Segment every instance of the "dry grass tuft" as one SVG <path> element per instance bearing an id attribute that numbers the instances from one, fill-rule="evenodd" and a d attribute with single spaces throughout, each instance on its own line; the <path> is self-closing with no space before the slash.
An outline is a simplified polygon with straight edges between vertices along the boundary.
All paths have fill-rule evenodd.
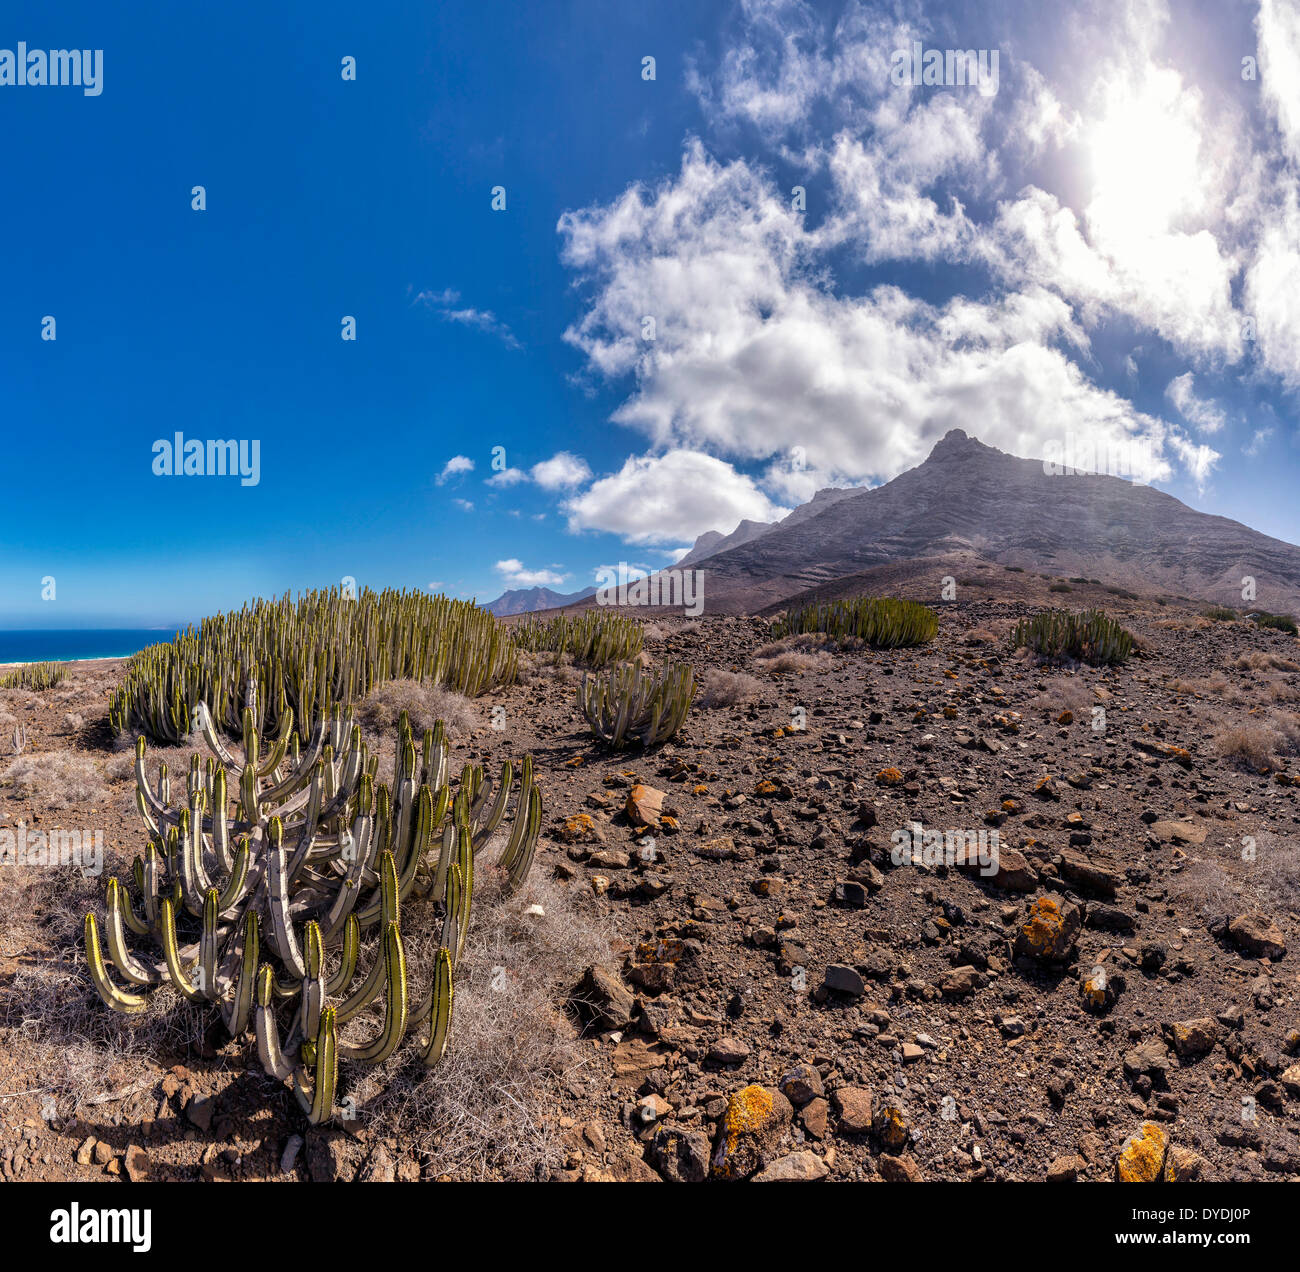
<path id="1" fill-rule="evenodd" d="M 478 726 L 479 720 L 468 699 L 464 696 L 446 688 L 407 679 L 384 682 L 374 687 L 356 709 L 359 722 L 377 732 L 387 733 L 394 728 L 403 709 L 409 713 L 413 729 L 418 733 L 432 726 L 437 719 L 442 719 L 449 734 L 468 734 Z"/>
<path id="2" fill-rule="evenodd" d="M 1258 773 L 1271 767 L 1273 756 L 1281 739 L 1271 727 L 1255 723 L 1246 723 L 1231 726 L 1222 730 L 1214 739 L 1214 750 L 1219 757 L 1230 765 L 1243 771 Z"/>
<path id="3" fill-rule="evenodd" d="M 577 1062 L 576 1029 L 560 1004 L 588 966 L 610 957 L 608 920 L 600 913 L 594 896 L 534 872 L 519 896 L 507 895 L 496 872 L 485 869 L 476 879 L 473 922 L 457 978 L 453 1015 L 447 1050 L 439 1064 L 427 1072 L 416 1063 L 388 1073 L 361 1072 L 356 1097 L 381 1134 L 397 1136 L 425 1158 L 426 1172 L 473 1179 L 542 1177 L 559 1161 L 561 1132 L 556 1119 L 559 1084 Z M 434 933 L 412 956 L 412 983 L 422 992 L 435 939 Z M 541 918 L 525 913 L 533 904 L 543 907 Z"/>
<path id="4" fill-rule="evenodd" d="M 712 669 L 706 673 L 701 691 L 696 700 L 697 705 L 707 709 L 739 705 L 753 700 L 762 690 L 762 683 L 755 677 L 745 673 L 737 673 L 719 669 Z"/>
<path id="5" fill-rule="evenodd" d="M 107 798 L 106 782 L 94 762 L 86 756 L 66 751 L 22 755 L 14 759 L 0 777 L 0 788 L 9 788 L 21 797 L 39 806 L 39 810 L 66 808 L 73 804 L 96 803 Z"/>

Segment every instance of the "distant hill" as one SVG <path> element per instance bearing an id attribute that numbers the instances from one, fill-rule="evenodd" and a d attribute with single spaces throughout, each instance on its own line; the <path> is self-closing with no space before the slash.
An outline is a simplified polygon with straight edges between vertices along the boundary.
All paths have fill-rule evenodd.
<path id="1" fill-rule="evenodd" d="M 502 617 L 561 607 L 581 601 L 594 595 L 596 588 L 591 587 L 569 594 L 561 594 L 544 587 L 509 590 L 483 607 L 493 614 Z"/>
<path id="2" fill-rule="evenodd" d="M 939 441 L 923 463 L 875 489 L 824 491 L 780 522 L 732 544 L 733 536 L 702 540 L 684 562 L 703 572 L 705 613 L 753 613 L 886 564 L 973 552 L 986 560 L 1069 577 L 1081 576 L 1149 594 L 1163 592 L 1241 607 L 1243 577 L 1256 579 L 1255 605 L 1274 612 L 1300 614 L 1300 549 L 1226 518 L 1199 512 L 1155 488 L 1097 474 L 1048 474 L 1041 460 L 1010 456 L 954 429 Z"/>

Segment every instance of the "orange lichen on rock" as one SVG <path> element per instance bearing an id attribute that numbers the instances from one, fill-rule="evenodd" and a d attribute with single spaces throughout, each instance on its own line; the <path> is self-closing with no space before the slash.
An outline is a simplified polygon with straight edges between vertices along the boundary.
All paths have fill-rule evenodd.
<path id="1" fill-rule="evenodd" d="M 748 1177 L 762 1165 L 766 1154 L 773 1148 L 788 1126 L 793 1115 L 793 1109 L 787 1098 L 778 1091 L 756 1084 L 751 1084 L 732 1094 L 722 1120 L 712 1170 L 715 1177 L 729 1179 Z"/>
<path id="2" fill-rule="evenodd" d="M 894 786 L 901 784 L 903 780 L 903 776 L 899 769 L 895 767 L 888 767 L 878 772 L 875 779 L 878 785 Z"/>
<path id="3" fill-rule="evenodd" d="M 1081 918 L 1078 907 L 1055 896 L 1050 895 L 1039 898 L 1031 905 L 1027 921 L 1020 928 L 1016 944 L 1017 953 L 1041 958 L 1058 960 L 1067 957 L 1074 946 L 1081 926 Z"/>
<path id="4" fill-rule="evenodd" d="M 1148 1122 L 1125 1142 L 1116 1164 L 1116 1177 L 1119 1182 L 1156 1182 L 1162 1178 L 1168 1147 L 1168 1136 L 1164 1129 L 1156 1123 Z"/>

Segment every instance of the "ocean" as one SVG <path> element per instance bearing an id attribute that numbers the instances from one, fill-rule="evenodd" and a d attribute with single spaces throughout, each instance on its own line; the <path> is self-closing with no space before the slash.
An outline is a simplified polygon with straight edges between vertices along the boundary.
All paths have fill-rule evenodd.
<path id="1" fill-rule="evenodd" d="M 0 664 L 22 662 L 51 661 L 55 662 L 128 656 L 152 644 L 171 641 L 176 632 L 175 628 L 148 629 L 0 630 Z"/>

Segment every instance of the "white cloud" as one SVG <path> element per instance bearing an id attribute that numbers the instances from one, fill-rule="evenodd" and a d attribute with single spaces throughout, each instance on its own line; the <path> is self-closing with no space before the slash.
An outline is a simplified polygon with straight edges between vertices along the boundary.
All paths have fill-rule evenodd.
<path id="1" fill-rule="evenodd" d="M 813 486 L 890 477 L 921 460 L 950 427 L 962 427 L 993 446 L 1023 455 L 1043 454 L 1046 443 L 1073 431 L 1112 444 L 1142 436 L 1159 444 L 1162 426 L 1123 398 L 1094 384 L 1060 346 L 1086 351 L 1089 342 L 1065 300 L 1038 286 L 980 303 L 959 296 L 934 306 L 886 285 L 858 297 L 833 295 L 804 261 L 813 249 L 782 198 L 744 161 L 719 165 L 696 144 L 687 151 L 680 176 L 652 192 L 635 186 L 608 207 L 569 214 L 561 220 L 566 259 L 595 289 L 585 316 L 566 334 L 600 375 L 634 375 L 634 391 L 613 418 L 646 434 L 656 446 L 712 452 L 737 460 L 773 462 L 773 490 L 807 496 Z M 810 475 L 801 489 L 781 480 L 780 458 L 798 450 Z M 658 317 L 658 338 L 648 346 L 638 338 L 643 313 Z M 717 514 L 704 519 L 700 530 L 726 524 Z M 1147 478 L 1168 475 L 1162 460 Z M 664 539 L 682 537 L 666 522 Z"/>
<path id="2" fill-rule="evenodd" d="M 1211 470 L 1220 458 L 1220 454 L 1204 444 L 1193 443 L 1175 432 L 1169 435 L 1169 443 L 1177 454 L 1194 481 L 1199 491 L 1204 491 Z"/>
<path id="3" fill-rule="evenodd" d="M 509 467 L 495 473 L 485 480 L 485 484 L 498 488 L 508 488 L 527 480 L 527 474 L 521 469 Z"/>
<path id="4" fill-rule="evenodd" d="M 1166 396 L 1185 419 L 1203 432 L 1214 433 L 1221 429 L 1226 421 L 1225 413 L 1215 402 L 1197 397 L 1195 391 L 1193 374 L 1188 372 L 1170 381 L 1166 388 Z"/>
<path id="5" fill-rule="evenodd" d="M 1292 0 L 1261 0 L 1255 26 L 1258 36 L 1259 86 L 1277 123 L 1290 158 L 1300 164 L 1300 12 Z"/>
<path id="6" fill-rule="evenodd" d="M 453 503 L 464 512 L 472 512 L 475 506 L 473 502 L 462 498 L 454 498 Z"/>
<path id="7" fill-rule="evenodd" d="M 569 576 L 551 569 L 527 569 L 519 559 L 512 558 L 496 562 L 495 568 L 509 586 L 526 588 L 555 586 L 564 582 Z"/>
<path id="8" fill-rule="evenodd" d="M 413 303 L 419 303 L 434 311 L 441 320 L 471 327 L 497 337 L 508 348 L 517 350 L 523 347 L 507 325 L 491 311 L 469 306 L 457 308 L 461 293 L 449 288 L 441 291 L 423 290 L 417 293 Z"/>
<path id="9" fill-rule="evenodd" d="M 1252 458 L 1257 456 L 1273 435 L 1274 430 L 1270 425 L 1262 428 L 1255 430 L 1250 441 L 1242 448 L 1245 455 Z"/>
<path id="10" fill-rule="evenodd" d="M 532 479 L 544 489 L 553 490 L 573 488 L 588 480 L 592 475 L 590 467 L 583 458 L 568 452 L 559 452 L 549 459 L 533 465 L 531 472 Z"/>
<path id="11" fill-rule="evenodd" d="M 454 476 L 471 471 L 475 468 L 474 461 L 465 455 L 457 455 L 450 458 L 445 464 L 437 479 L 437 483 L 441 485 Z"/>
<path id="12" fill-rule="evenodd" d="M 629 543 L 651 545 L 676 544 L 723 525 L 733 526 L 745 518 L 770 522 L 787 511 L 773 504 L 748 478 L 720 459 L 696 451 L 674 450 L 660 456 L 629 457 L 619 472 L 595 481 L 588 490 L 569 499 L 564 505 L 570 532 L 596 530 L 616 534 Z"/>

